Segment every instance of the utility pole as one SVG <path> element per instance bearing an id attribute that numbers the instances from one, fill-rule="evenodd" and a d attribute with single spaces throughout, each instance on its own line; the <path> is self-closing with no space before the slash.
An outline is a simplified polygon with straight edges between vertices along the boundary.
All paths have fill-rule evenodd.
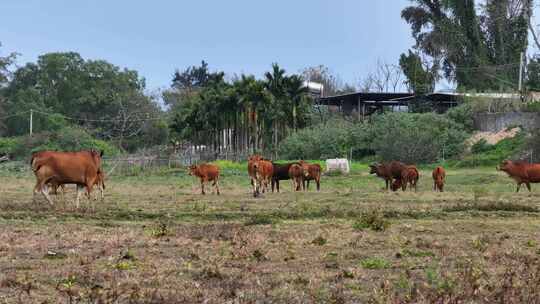
<path id="1" fill-rule="evenodd" d="M 30 113 L 29 131 L 31 137 L 32 136 L 33 130 L 33 111 L 31 108 Z"/>
<path id="2" fill-rule="evenodd" d="M 521 100 L 523 101 L 523 89 L 522 91 L 523 85 L 523 80 L 524 62 L 524 52 L 521 52 L 520 55 L 520 60 L 519 75 L 518 92 L 519 90 Z"/>

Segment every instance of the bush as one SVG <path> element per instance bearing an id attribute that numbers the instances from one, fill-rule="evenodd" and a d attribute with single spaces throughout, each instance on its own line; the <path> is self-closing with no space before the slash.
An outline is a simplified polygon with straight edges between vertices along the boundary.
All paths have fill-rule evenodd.
<path id="1" fill-rule="evenodd" d="M 282 159 L 321 159 L 341 157 L 347 157 L 352 146 L 351 137 L 351 131 L 353 124 L 345 121 L 336 119 L 323 124 L 301 130 L 285 139 L 280 146 L 279 152 Z"/>
<path id="2" fill-rule="evenodd" d="M 463 152 L 465 147 L 464 142 L 469 136 L 461 124 L 456 123 L 443 115 L 439 115 L 434 113 L 416 114 L 400 113 L 389 113 L 375 117 L 372 128 L 373 140 L 372 147 L 384 161 L 399 160 L 408 163 L 431 163 L 437 161 L 440 157 L 449 158 L 457 156 Z"/>
<path id="3" fill-rule="evenodd" d="M 489 144 L 485 139 L 480 139 L 479 141 L 472 145 L 471 150 L 471 151 L 473 154 L 477 154 L 484 153 L 490 151 L 494 149 L 494 145 Z"/>
<path id="4" fill-rule="evenodd" d="M 462 125 L 465 130 L 470 132 L 474 130 L 474 122 L 473 118 L 474 112 L 471 103 L 467 102 L 457 107 L 451 108 L 446 114 L 447 117 L 456 123 Z"/>
<path id="5" fill-rule="evenodd" d="M 376 155 L 385 160 L 399 160 L 410 163 L 430 163 L 436 161 L 441 157 L 448 158 L 460 155 L 464 150 L 464 141 L 470 136 L 463 125 L 443 115 L 432 113 L 419 114 L 401 113 L 389 113 L 375 116 L 369 121 L 354 123 L 336 119 L 332 120 L 325 124 L 318 125 L 311 128 L 302 130 L 290 136 L 284 140 L 280 148 L 280 157 L 287 159 L 320 159 L 342 157 L 348 157 L 352 150 L 353 159 L 359 159 L 369 156 Z"/>

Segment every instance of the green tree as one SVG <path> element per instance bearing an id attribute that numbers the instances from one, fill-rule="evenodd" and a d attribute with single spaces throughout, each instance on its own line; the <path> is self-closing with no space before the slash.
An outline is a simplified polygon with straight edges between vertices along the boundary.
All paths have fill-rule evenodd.
<path id="1" fill-rule="evenodd" d="M 413 36 L 416 41 L 415 47 L 424 54 L 432 58 L 436 65 L 440 64 L 445 75 L 448 79 L 456 81 L 459 89 L 464 90 L 474 89 L 480 91 L 515 88 L 517 83 L 520 53 L 527 49 L 527 23 L 531 15 L 532 1 L 528 0 L 487 0 L 483 6 L 479 6 L 474 0 L 413 0 L 415 5 L 409 6 L 402 11 L 402 17 L 411 27 Z"/>
<path id="2" fill-rule="evenodd" d="M 8 113 L 35 110 L 34 121 L 35 131 L 49 131 L 57 129 L 63 125 L 73 123 L 91 130 L 96 135 L 102 138 L 115 140 L 122 146 L 125 139 L 140 135 L 148 119 L 154 119 L 162 114 L 160 108 L 154 100 L 144 94 L 145 82 L 136 71 L 121 68 L 102 60 L 84 60 L 79 54 L 72 52 L 65 53 L 49 53 L 39 57 L 37 63 L 29 63 L 15 71 L 13 79 L 6 89 L 7 109 Z M 8 135 L 20 135 L 28 132 L 28 117 L 20 117 L 8 121 Z"/>

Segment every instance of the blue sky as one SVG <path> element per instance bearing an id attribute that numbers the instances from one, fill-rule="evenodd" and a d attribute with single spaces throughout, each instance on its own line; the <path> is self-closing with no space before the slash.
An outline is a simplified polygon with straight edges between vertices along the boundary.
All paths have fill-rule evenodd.
<path id="1" fill-rule="evenodd" d="M 250 73 L 259 77 L 270 68 L 271 62 L 277 62 L 289 72 L 297 72 L 305 67 L 323 64 L 339 75 L 344 81 L 357 84 L 360 78 L 375 68 L 377 60 L 393 63 L 397 63 L 399 55 L 413 44 L 409 28 L 400 18 L 400 10 L 409 4 L 409 0 L 275 0 L 271 1 L 247 0 L 212 1 L 208 0 L 186 1 L 160 0 L 153 1 L 127 0 L 98 0 L 90 1 L 56 0 L 1 0 L 0 41 L 4 46 L 0 50 L 3 54 L 13 51 L 20 52 L 19 65 L 36 60 L 37 56 L 46 52 L 65 51 L 75 51 L 89 59 L 104 59 L 119 66 L 137 70 L 147 81 L 149 91 L 169 86 L 172 75 L 175 69 L 197 64 L 204 58 L 213 70 L 223 70 L 227 73 Z"/>

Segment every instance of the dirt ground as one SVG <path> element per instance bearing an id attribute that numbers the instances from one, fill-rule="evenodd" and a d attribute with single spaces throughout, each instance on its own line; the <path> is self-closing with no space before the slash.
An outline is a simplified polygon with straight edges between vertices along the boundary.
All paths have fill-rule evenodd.
<path id="1" fill-rule="evenodd" d="M 0 174 L 0 303 L 434 303 L 540 303 L 540 202 L 537 192 L 514 194 L 515 186 L 503 175 L 489 168 L 469 170 L 448 170 L 448 193 L 432 193 L 428 170 L 422 173 L 419 192 L 389 193 L 382 190 L 382 181 L 363 172 L 354 172 L 349 176 L 324 177 L 321 192 L 292 193 L 288 181 L 282 185 L 283 193 L 268 193 L 257 199 L 251 197 L 247 177 L 241 172 L 229 172 L 223 177 L 222 196 L 198 194 L 198 182 L 182 173 L 132 177 L 113 177 L 108 180 L 105 201 L 84 202 L 78 211 L 73 206 L 74 190 L 70 186 L 64 198 L 57 196 L 55 206 L 49 206 L 41 196 L 32 197 L 33 178 L 27 173 Z"/>

